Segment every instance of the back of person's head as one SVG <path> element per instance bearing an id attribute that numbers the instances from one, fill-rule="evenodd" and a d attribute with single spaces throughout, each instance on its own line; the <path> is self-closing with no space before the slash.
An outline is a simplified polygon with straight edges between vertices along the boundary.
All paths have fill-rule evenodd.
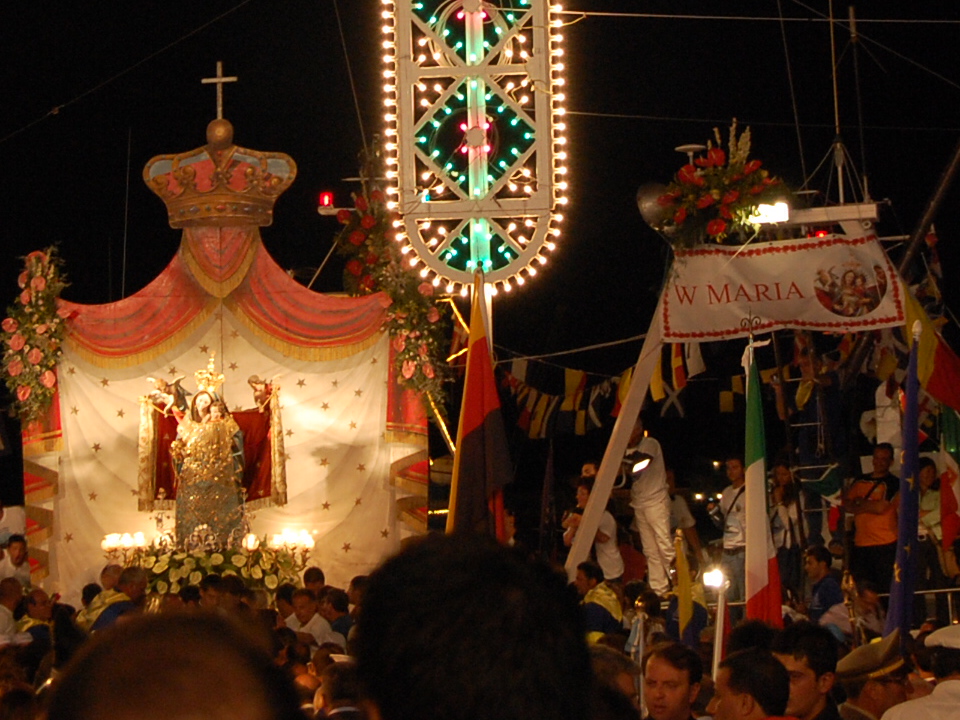
<path id="1" fill-rule="evenodd" d="M 770 648 L 773 653 L 791 656 L 798 660 L 804 659 L 817 677 L 836 671 L 839 650 L 838 643 L 833 633 L 823 627 L 807 621 L 801 621 L 793 624 L 780 631 L 774 638 Z"/>
<path id="2" fill-rule="evenodd" d="M 231 574 L 232 575 L 226 575 L 221 578 L 221 592 L 234 596 L 239 599 L 245 595 L 247 590 L 242 580 L 239 576 Z"/>
<path id="3" fill-rule="evenodd" d="M 88 605 L 102 590 L 101 586 L 96 583 L 89 583 L 82 588 L 81 597 L 82 606 Z"/>
<path id="4" fill-rule="evenodd" d="M 338 588 L 329 588 L 325 595 L 325 599 L 333 608 L 337 613 L 347 613 L 349 610 L 349 599 L 346 591 Z"/>
<path id="5" fill-rule="evenodd" d="M 186 585 L 180 589 L 179 593 L 178 593 L 182 602 L 185 606 L 194 606 L 199 605 L 201 597 L 199 587 L 195 585 Z"/>
<path id="6" fill-rule="evenodd" d="M 930 666 L 934 675 L 937 680 L 942 680 L 954 675 L 960 674 L 960 649 L 939 646 L 931 648 L 931 657 Z"/>
<path id="7" fill-rule="evenodd" d="M 282 601 L 292 605 L 293 594 L 297 588 L 291 583 L 283 583 L 277 587 L 275 597 L 277 601 Z"/>
<path id="8" fill-rule="evenodd" d="M 325 584 L 325 576 L 323 572 L 319 567 L 311 566 L 304 571 L 303 579 L 304 585 L 313 584 Z"/>
<path id="9" fill-rule="evenodd" d="M 5 720 L 35 720 L 41 716 L 41 707 L 40 702 L 36 694 L 30 686 L 26 685 L 12 688 L 0 695 L 0 719 Z"/>
<path id="10" fill-rule="evenodd" d="M 336 705 L 350 704 L 355 705 L 360 700 L 360 692 L 356 664 L 352 662 L 334 662 L 325 666 L 320 674 L 322 691 L 326 701 Z"/>
<path id="11" fill-rule="evenodd" d="M 773 627 L 759 620 L 748 620 L 738 625 L 732 629 L 728 638 L 727 648 L 728 654 L 747 649 L 758 649 L 769 650 L 776 632 Z"/>
<path id="12" fill-rule="evenodd" d="M 13 577 L 8 577 L 0 581 L 0 602 L 19 602 L 23 595 L 23 587 L 19 580 Z"/>
<path id="13" fill-rule="evenodd" d="M 219 574 L 211 573 L 202 577 L 199 583 L 199 588 L 201 592 L 215 590 L 218 592 L 223 592 L 224 588 L 223 583 L 224 579 Z"/>
<path id="14" fill-rule="evenodd" d="M 210 613 L 174 613 L 141 616 L 99 632 L 71 661 L 52 692 L 47 720 L 185 720 L 201 717 L 207 720 L 303 720 L 296 694 L 282 669 L 274 665 L 261 639 L 225 617 Z"/>
<path id="15" fill-rule="evenodd" d="M 605 645 L 594 644 L 589 646 L 589 654 L 595 680 L 602 684 L 615 687 L 617 678 L 622 674 L 637 676 L 641 675 L 641 668 L 629 657 L 624 653 Z"/>
<path id="16" fill-rule="evenodd" d="M 587 717 L 590 668 L 583 621 L 573 593 L 566 588 L 564 576 L 539 563 L 528 562 L 513 550 L 486 538 L 464 535 L 431 535 L 414 542 L 372 574 L 358 621 L 355 651 L 364 697 L 376 705 L 383 720 L 475 720 L 486 717 L 502 720 L 568 720 Z"/>
<path id="17" fill-rule="evenodd" d="M 79 650 L 88 638 L 88 634 L 78 626 L 73 618 L 74 613 L 68 606 L 56 604 L 52 614 L 52 634 L 54 655 L 53 666 L 59 670 L 63 668 Z"/>
<path id="18" fill-rule="evenodd" d="M 720 663 L 719 668 L 728 670 L 727 686 L 736 693 L 751 695 L 767 716 L 782 716 L 786 709 L 790 692 L 790 676 L 785 667 L 769 651 L 755 648 L 735 652 L 729 655 Z"/>

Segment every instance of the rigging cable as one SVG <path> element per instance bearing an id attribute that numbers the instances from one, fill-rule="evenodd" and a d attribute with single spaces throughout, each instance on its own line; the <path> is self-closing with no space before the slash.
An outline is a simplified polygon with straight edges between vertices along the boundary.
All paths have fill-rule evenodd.
<path id="1" fill-rule="evenodd" d="M 353 98 L 365 156 L 368 153 L 367 141 L 364 129 L 358 95 L 354 79 L 344 32 L 338 5 L 338 0 L 333 0 L 333 5 L 346 65 L 348 78 L 350 83 Z"/>
<path id="2" fill-rule="evenodd" d="M 781 0 L 777 0 L 777 4 L 780 21 L 781 33 L 783 43 L 788 82 L 789 85 L 799 152 L 802 177 L 807 178 L 805 158 L 800 127 L 799 112 L 794 83 L 786 33 L 786 28 L 782 8 Z"/>

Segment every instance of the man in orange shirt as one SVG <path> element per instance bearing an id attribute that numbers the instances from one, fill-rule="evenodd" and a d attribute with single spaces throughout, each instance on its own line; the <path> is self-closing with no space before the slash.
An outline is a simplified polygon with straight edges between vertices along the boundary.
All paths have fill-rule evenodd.
<path id="1" fill-rule="evenodd" d="M 857 580 L 866 579 L 881 587 L 888 586 L 895 559 L 898 530 L 899 479 L 889 472 L 893 459 L 893 448 L 888 442 L 876 445 L 873 454 L 873 471 L 854 481 L 844 496 L 843 508 L 854 516 L 855 535 L 850 557 L 851 571 Z"/>

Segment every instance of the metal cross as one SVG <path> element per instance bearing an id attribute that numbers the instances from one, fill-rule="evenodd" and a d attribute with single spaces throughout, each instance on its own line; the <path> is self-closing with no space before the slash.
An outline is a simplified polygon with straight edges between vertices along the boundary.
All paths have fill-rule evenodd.
<path id="1" fill-rule="evenodd" d="M 223 119 L 223 84 L 230 82 L 237 82 L 238 78 L 234 76 L 227 77 L 223 76 L 222 61 L 217 61 L 216 67 L 217 71 L 216 77 L 200 79 L 202 84 L 216 84 L 217 88 L 217 119 Z"/>

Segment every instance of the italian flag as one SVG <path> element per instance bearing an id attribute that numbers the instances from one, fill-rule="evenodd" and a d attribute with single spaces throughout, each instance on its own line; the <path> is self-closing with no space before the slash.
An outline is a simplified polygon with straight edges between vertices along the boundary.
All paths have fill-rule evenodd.
<path id="1" fill-rule="evenodd" d="M 745 476 L 746 526 L 745 584 L 746 592 L 746 618 L 754 620 L 760 620 L 774 627 L 782 628 L 781 587 L 778 566 L 770 529 L 766 498 L 765 455 L 764 425 L 759 375 L 753 357 L 753 343 L 746 349 L 745 360 L 747 380 L 746 403 Z"/>
<path id="2" fill-rule="evenodd" d="M 954 409 L 943 407 L 941 417 L 941 426 L 942 432 L 940 452 L 940 465 L 942 469 L 940 490 L 942 541 L 943 550 L 949 550 L 960 533 L 960 466 L 957 461 L 960 456 L 960 417 Z"/>

